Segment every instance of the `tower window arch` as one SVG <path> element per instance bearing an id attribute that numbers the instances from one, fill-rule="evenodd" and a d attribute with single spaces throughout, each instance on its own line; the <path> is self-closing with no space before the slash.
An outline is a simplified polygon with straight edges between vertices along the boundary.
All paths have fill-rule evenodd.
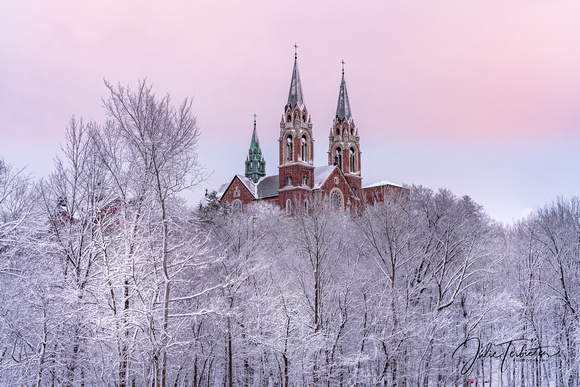
<path id="1" fill-rule="evenodd" d="M 293 161 L 293 139 L 291 135 L 288 135 L 286 139 L 286 160 L 289 161 Z"/>
<path id="2" fill-rule="evenodd" d="M 338 166 L 340 170 L 341 169 L 342 171 L 342 149 L 339 147 L 338 146 L 335 150 L 334 163 L 334 165 Z"/>
<path id="3" fill-rule="evenodd" d="M 354 172 L 353 173 L 357 171 L 356 162 L 356 153 L 354 149 L 354 148 L 351 147 L 350 150 L 350 158 L 349 162 L 350 172 Z"/>
<path id="4" fill-rule="evenodd" d="M 301 157 L 302 161 L 306 162 L 309 160 L 308 155 L 308 141 L 306 135 L 303 135 L 301 139 Z"/>
<path id="5" fill-rule="evenodd" d="M 340 129 L 338 126 L 336 129 L 336 135 L 340 135 Z"/>

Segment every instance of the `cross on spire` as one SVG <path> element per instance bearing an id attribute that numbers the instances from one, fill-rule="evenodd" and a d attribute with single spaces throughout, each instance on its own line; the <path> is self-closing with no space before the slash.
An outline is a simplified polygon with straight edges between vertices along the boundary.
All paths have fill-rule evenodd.
<path id="1" fill-rule="evenodd" d="M 257 115 L 254 113 L 253 117 L 254 115 L 254 126 L 256 126 L 256 119 Z"/>
<path id="2" fill-rule="evenodd" d="M 297 49 L 298 47 L 296 43 L 294 44 L 295 52 L 295 59 L 297 59 Z"/>
<path id="3" fill-rule="evenodd" d="M 341 60 L 342 66 L 342 75 L 344 75 L 344 67 L 345 63 L 344 60 Z"/>

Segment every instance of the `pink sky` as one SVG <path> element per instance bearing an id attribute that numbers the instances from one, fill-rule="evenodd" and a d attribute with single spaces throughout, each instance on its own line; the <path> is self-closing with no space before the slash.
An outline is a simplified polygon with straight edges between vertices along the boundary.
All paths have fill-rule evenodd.
<path id="1" fill-rule="evenodd" d="M 470 195 L 498 219 L 511 220 L 527 208 L 534 208 L 560 195 L 577 195 L 580 190 L 578 179 L 580 134 L 580 3 L 575 1 L 368 1 L 296 1 L 289 3 L 265 1 L 121 1 L 36 1 L 5 4 L 0 15 L 0 153 L 9 163 L 27 167 L 38 176 L 46 175 L 64 137 L 64 127 L 72 115 L 102 122 L 101 97 L 105 95 L 103 77 L 115 83 L 134 84 L 146 76 L 160 95 L 170 91 L 176 104 L 185 96 L 195 96 L 194 106 L 203 135 L 200 144 L 200 158 L 214 174 L 208 188 L 216 188 L 235 173 L 241 173 L 250 139 L 254 112 L 258 115 L 258 130 L 269 173 L 276 173 L 278 125 L 288 92 L 293 60 L 293 45 L 296 41 L 305 100 L 313 117 L 317 166 L 326 164 L 327 134 L 334 115 L 340 81 L 340 61 L 344 59 L 351 106 L 361 137 L 363 178 L 366 185 L 385 178 L 398 183 L 422 184 L 435 189 L 446 186 L 459 195 Z"/>

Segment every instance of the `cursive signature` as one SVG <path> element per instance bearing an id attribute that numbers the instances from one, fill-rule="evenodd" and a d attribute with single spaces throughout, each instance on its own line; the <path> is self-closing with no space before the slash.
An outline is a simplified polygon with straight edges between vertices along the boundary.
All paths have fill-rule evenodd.
<path id="1" fill-rule="evenodd" d="M 506 361 L 508 357 L 515 360 L 532 359 L 539 359 L 557 356 L 560 352 L 559 347 L 550 346 L 532 345 L 534 340 L 528 339 L 514 339 L 499 343 L 488 342 L 483 347 L 479 338 L 475 337 L 470 337 L 463 342 L 453 351 L 452 359 L 462 347 L 467 349 L 469 343 L 471 349 L 476 343 L 475 353 L 468 355 L 466 361 L 461 370 L 461 374 L 466 375 L 472 370 L 475 364 L 476 360 L 486 358 L 496 359 L 501 360 L 501 372 L 504 372 L 507 366 Z"/>

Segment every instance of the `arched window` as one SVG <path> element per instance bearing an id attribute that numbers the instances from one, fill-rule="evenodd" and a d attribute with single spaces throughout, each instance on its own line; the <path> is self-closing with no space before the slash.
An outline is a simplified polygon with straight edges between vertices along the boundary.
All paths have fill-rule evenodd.
<path id="1" fill-rule="evenodd" d="M 304 209 L 305 213 L 308 213 L 308 202 L 309 201 L 305 200 L 304 205 Z"/>
<path id="2" fill-rule="evenodd" d="M 287 152 L 286 159 L 288 161 L 293 161 L 293 140 L 291 135 L 288 135 L 286 142 L 287 142 L 286 147 L 286 154 Z"/>
<path id="3" fill-rule="evenodd" d="M 342 171 L 342 151 L 340 147 L 336 148 L 335 150 L 334 165 L 338 166 L 340 170 L 341 169 Z"/>
<path id="4" fill-rule="evenodd" d="M 354 148 L 350 148 L 350 158 L 349 162 L 350 166 L 350 172 L 354 173 L 355 172 L 357 171 L 356 164 L 356 154 Z"/>
<path id="5" fill-rule="evenodd" d="M 302 161 L 307 162 L 308 162 L 308 143 L 307 139 L 305 135 L 303 135 L 301 139 L 301 157 Z"/>
<path id="6" fill-rule="evenodd" d="M 291 114 L 288 114 L 287 117 L 287 122 L 291 122 Z"/>
<path id="7" fill-rule="evenodd" d="M 336 135 L 340 135 L 340 129 L 338 126 L 336 129 Z"/>
<path id="8" fill-rule="evenodd" d="M 242 202 L 239 200 L 234 200 L 233 202 L 232 209 L 233 213 L 240 213 L 242 210 Z"/>
<path id="9" fill-rule="evenodd" d="M 292 178 L 291 176 L 287 176 L 286 179 L 286 186 L 292 186 Z"/>
<path id="10" fill-rule="evenodd" d="M 286 211 L 288 215 L 290 215 L 292 210 L 291 207 L 291 201 L 292 200 L 288 199 L 286 201 Z"/>
<path id="11" fill-rule="evenodd" d="M 342 209 L 343 207 L 343 197 L 342 193 L 338 188 L 334 188 L 330 193 L 330 201 L 334 209 L 335 208 Z"/>

